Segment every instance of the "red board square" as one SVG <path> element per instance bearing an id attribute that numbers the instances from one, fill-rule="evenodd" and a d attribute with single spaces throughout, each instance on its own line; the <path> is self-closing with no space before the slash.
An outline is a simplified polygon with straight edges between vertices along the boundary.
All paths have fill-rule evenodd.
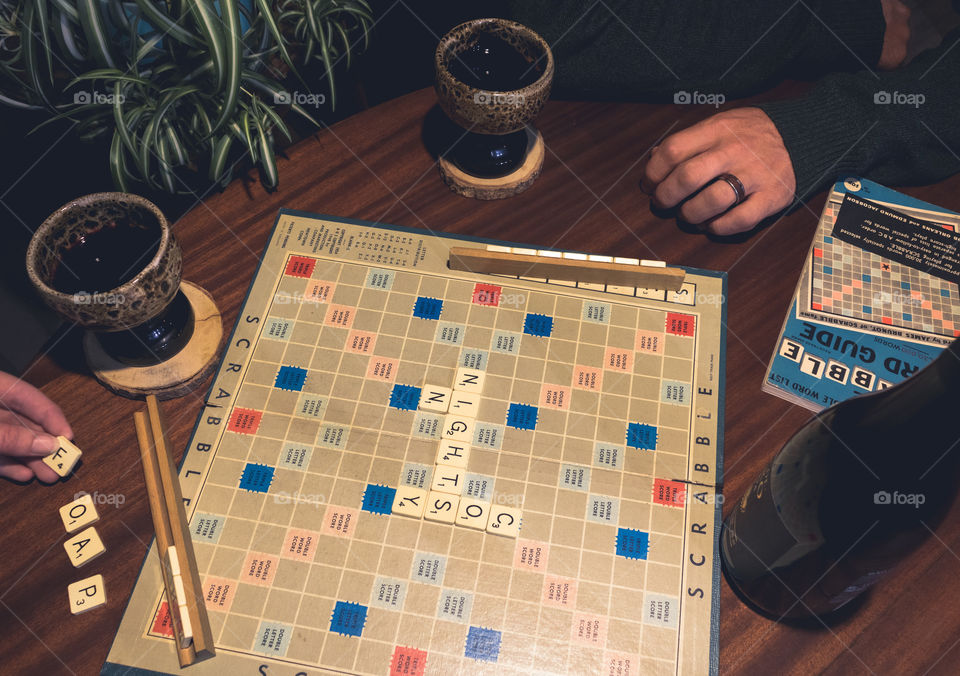
<path id="1" fill-rule="evenodd" d="M 822 258 L 823 256 L 823 252 L 821 248 L 814 248 L 814 256 L 817 257 Z"/>
<path id="2" fill-rule="evenodd" d="M 285 270 L 285 274 L 290 276 L 306 278 L 310 278 L 313 272 L 316 263 L 316 259 L 299 256 L 292 256 L 288 262 Z"/>
<path id="3" fill-rule="evenodd" d="M 686 499 L 686 485 L 680 482 L 658 479 L 654 480 L 653 495 L 653 502 L 656 504 L 678 507 L 683 507 Z"/>
<path id="4" fill-rule="evenodd" d="M 822 304 L 818 303 L 812 303 L 812 309 L 817 310 L 822 310 L 823 308 Z"/>
<path id="5" fill-rule="evenodd" d="M 243 434 L 256 434 L 262 417 L 262 412 L 257 410 L 242 408 L 236 408 L 231 415 L 227 429 L 230 431 Z"/>
<path id="6" fill-rule="evenodd" d="M 498 306 L 502 290 L 501 286 L 479 283 L 475 285 L 471 300 L 474 304 L 490 306 L 494 307 Z"/>
<path id="7" fill-rule="evenodd" d="M 691 315 L 679 313 L 667 313 L 666 322 L 666 332 L 674 335 L 681 336 L 693 337 L 695 332 L 696 318 Z"/>
<path id="8" fill-rule="evenodd" d="M 167 601 L 163 601 L 157 613 L 152 627 L 150 633 L 157 635 L 173 638 L 174 634 L 172 622 Z"/>
<path id="9" fill-rule="evenodd" d="M 427 655 L 426 651 L 416 649 L 397 645 L 392 658 L 389 672 L 391 676 L 424 676 Z"/>

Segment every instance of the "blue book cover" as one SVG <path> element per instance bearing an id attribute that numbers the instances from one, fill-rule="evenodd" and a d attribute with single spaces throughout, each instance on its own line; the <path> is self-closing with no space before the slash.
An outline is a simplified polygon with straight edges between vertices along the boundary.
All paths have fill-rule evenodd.
<path id="1" fill-rule="evenodd" d="M 922 368 L 960 333 L 960 296 L 952 269 L 960 243 L 958 214 L 862 179 L 850 178 L 835 184 L 827 200 L 800 279 L 766 373 L 763 390 L 816 411 L 852 396 L 889 387 Z M 939 254 L 945 244 L 949 253 Z"/>

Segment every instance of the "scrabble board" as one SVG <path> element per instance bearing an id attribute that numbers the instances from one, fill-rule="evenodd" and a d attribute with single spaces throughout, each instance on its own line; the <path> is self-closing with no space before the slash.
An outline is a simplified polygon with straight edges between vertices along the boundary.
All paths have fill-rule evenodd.
<path id="1" fill-rule="evenodd" d="M 528 673 L 691 674 L 716 673 L 719 588 L 717 484 L 722 456 L 725 276 L 691 269 L 678 293 L 450 271 L 447 266 L 450 246 L 490 246 L 478 240 L 281 210 L 185 455 L 180 478 L 217 655 L 188 668 L 191 674 L 423 674 Z M 156 552 L 151 547 L 102 673 L 179 672 Z"/>
<path id="2" fill-rule="evenodd" d="M 905 338 L 944 346 L 960 334 L 960 297 L 955 283 L 864 249 L 832 236 L 833 228 L 845 194 L 836 187 L 830 194 L 814 239 L 812 255 L 800 287 L 801 308 L 808 317 L 822 317 L 824 321 L 852 321 L 857 329 L 883 335 L 884 328 L 892 326 L 902 330 Z M 878 197 L 863 192 L 861 182 L 854 182 L 854 191 L 848 182 L 843 188 L 916 218 L 930 221 L 951 232 L 960 230 L 960 218 L 955 214 L 893 201 L 890 197 L 898 194 L 871 183 Z"/>

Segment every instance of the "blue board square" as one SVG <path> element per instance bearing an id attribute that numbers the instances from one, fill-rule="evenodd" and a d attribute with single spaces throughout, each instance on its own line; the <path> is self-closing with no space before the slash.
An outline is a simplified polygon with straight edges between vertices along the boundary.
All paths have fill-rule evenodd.
<path id="1" fill-rule="evenodd" d="M 240 479 L 239 488 L 251 491 L 264 493 L 268 491 L 273 479 L 275 467 L 254 463 L 247 463 L 243 471 Z"/>
<path id="2" fill-rule="evenodd" d="M 649 547 L 649 533 L 632 529 L 623 528 L 619 528 L 618 531 L 616 547 L 616 554 L 630 559 L 647 559 Z"/>
<path id="3" fill-rule="evenodd" d="M 829 266 L 824 266 L 823 270 L 824 274 L 831 275 L 833 274 L 833 268 Z"/>
<path id="4" fill-rule="evenodd" d="M 950 290 L 948 289 L 941 289 L 939 294 L 943 297 L 950 297 Z"/>
<path id="5" fill-rule="evenodd" d="M 304 385 L 307 374 L 306 369 L 290 366 L 283 366 L 279 369 L 274 386 L 277 388 L 294 391 L 301 391 Z"/>
<path id="6" fill-rule="evenodd" d="M 629 423 L 626 435 L 626 442 L 627 446 L 643 450 L 656 450 L 656 446 L 658 435 L 658 431 L 656 427 L 648 424 L 638 423 Z"/>
<path id="7" fill-rule="evenodd" d="M 872 278 L 869 274 L 863 274 L 862 277 L 862 281 L 868 283 L 870 283 Z"/>
<path id="8" fill-rule="evenodd" d="M 413 316 L 419 318 L 436 320 L 440 318 L 442 310 L 443 301 L 438 299 L 427 297 L 418 297 L 415 303 L 413 311 Z"/>
<path id="9" fill-rule="evenodd" d="M 525 317 L 524 326 L 524 333 L 535 336 L 542 337 L 548 337 L 552 334 L 553 321 L 552 317 L 544 315 L 532 313 L 528 313 Z"/>
<path id="10" fill-rule="evenodd" d="M 901 288 L 905 290 L 909 290 L 911 288 L 909 282 L 904 281 L 902 282 L 901 283 Z"/>
<path id="11" fill-rule="evenodd" d="M 906 313 L 904 313 L 903 316 L 904 321 L 912 321 L 912 314 Z"/>
<path id="12" fill-rule="evenodd" d="M 829 244 L 833 242 L 833 238 L 829 236 L 825 237 L 824 238 L 824 243 L 825 243 Z"/>
<path id="13" fill-rule="evenodd" d="M 377 484 L 368 484 L 363 496 L 362 510 L 370 512 L 375 514 L 388 515 L 392 514 L 392 507 L 397 489 Z"/>
<path id="14" fill-rule="evenodd" d="M 395 384 L 392 389 L 390 399 L 390 406 L 402 410 L 416 410 L 419 404 L 421 393 L 421 388 L 413 386 L 399 384 Z"/>
<path id="15" fill-rule="evenodd" d="M 367 606 L 352 602 L 337 601 L 331 620 L 330 627 L 330 632 L 336 632 L 342 635 L 360 637 L 364 628 L 367 612 Z"/>
<path id="16" fill-rule="evenodd" d="M 533 430 L 536 426 L 538 411 L 537 407 L 518 403 L 510 403 L 506 422 L 508 426 L 523 430 Z"/>
<path id="17" fill-rule="evenodd" d="M 872 308 L 873 307 L 864 305 L 863 308 L 863 312 L 866 314 L 872 314 Z"/>
<path id="18" fill-rule="evenodd" d="M 469 627 L 465 650 L 465 656 L 472 659 L 494 662 L 498 660 L 499 652 L 501 641 L 501 631 L 474 626 Z"/>

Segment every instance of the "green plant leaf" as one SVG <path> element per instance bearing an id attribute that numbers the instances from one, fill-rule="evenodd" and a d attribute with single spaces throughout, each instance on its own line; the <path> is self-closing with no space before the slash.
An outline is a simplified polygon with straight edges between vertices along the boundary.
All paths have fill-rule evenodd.
<path id="1" fill-rule="evenodd" d="M 277 112 L 270 105 L 263 105 L 262 109 L 266 119 L 268 119 L 273 127 L 280 130 L 281 133 L 286 137 L 288 141 L 292 141 L 291 135 L 287 126 Z"/>
<path id="2" fill-rule="evenodd" d="M 200 48 L 204 46 L 203 41 L 178 23 L 179 19 L 175 20 L 150 0 L 135 0 L 137 5 L 151 25 L 161 33 L 169 36 L 175 40 L 187 45 Z"/>
<path id="3" fill-rule="evenodd" d="M 52 27 L 52 32 L 65 57 L 67 57 L 78 63 L 82 63 L 86 57 L 80 50 L 77 44 L 74 29 L 79 26 L 79 19 L 75 8 L 69 6 L 73 13 L 73 19 L 57 5 L 55 9 L 54 22 L 57 24 Z"/>
<path id="4" fill-rule="evenodd" d="M 218 118 L 214 125 L 214 131 L 220 129 L 225 122 L 233 116 L 239 96 L 241 81 L 241 68 L 242 50 L 241 33 L 237 0 L 219 0 L 226 30 L 224 36 L 226 67 L 226 80 L 224 84 L 224 96 Z"/>
<path id="5" fill-rule="evenodd" d="M 212 145 L 212 149 L 211 163 L 208 176 L 211 181 L 220 182 L 223 178 L 224 171 L 233 142 L 233 138 L 228 132 L 219 137 Z"/>
<path id="6" fill-rule="evenodd" d="M 115 187 L 122 192 L 129 192 L 129 185 L 127 179 L 129 172 L 127 169 L 125 159 L 124 144 L 119 131 L 115 131 L 111 143 L 109 155 L 109 162 L 112 179 Z"/>
<path id="7" fill-rule="evenodd" d="M 282 86 L 278 83 L 264 76 L 249 70 L 244 70 L 244 83 L 248 83 L 254 88 L 266 94 L 271 98 L 277 95 L 285 92 Z M 298 103 L 291 103 L 289 108 L 319 128 L 321 125 Z"/>
<path id="8" fill-rule="evenodd" d="M 187 5 L 197 27 L 203 35 L 206 48 L 213 62 L 215 79 L 214 88 L 216 92 L 222 91 L 226 83 L 227 77 L 227 47 L 222 29 L 223 23 L 210 0 L 188 0 Z"/>
<path id="9" fill-rule="evenodd" d="M 174 176 L 170 165 L 166 141 L 162 139 L 157 144 L 157 150 L 158 168 L 163 187 L 168 193 L 173 194 L 177 192 L 174 180 Z"/>
<path id="10" fill-rule="evenodd" d="M 109 68 L 89 71 L 77 76 L 67 84 L 67 88 L 71 87 L 81 82 L 95 80 L 106 80 L 135 83 L 143 86 L 156 87 L 149 80 L 145 78 L 127 74 L 119 70 Z"/>
<path id="11" fill-rule="evenodd" d="M 50 38 L 49 13 L 46 0 L 33 0 L 36 4 L 37 30 L 39 34 L 39 40 L 43 47 L 46 67 L 46 78 L 49 85 L 53 86 L 53 50 Z"/>
<path id="12" fill-rule="evenodd" d="M 168 121 L 163 122 L 163 130 L 164 138 L 170 151 L 176 165 L 186 165 L 189 160 L 189 154 L 187 150 L 181 142 L 173 127 Z"/>
<path id="13" fill-rule="evenodd" d="M 270 0 L 255 0 L 259 10 L 259 15 L 264 21 L 266 26 L 269 30 L 279 50 L 281 56 L 284 62 L 293 72 L 299 76 L 294 65 L 287 49 L 286 40 L 281 33 L 277 22 L 274 17 Z"/>
<path id="14" fill-rule="evenodd" d="M 50 109 L 54 108 L 49 96 L 46 85 L 41 79 L 40 66 L 38 62 L 38 48 L 36 35 L 34 29 L 37 20 L 36 16 L 37 6 L 31 2 L 26 4 L 23 16 L 23 29 L 21 33 L 22 48 L 24 61 L 24 68 L 30 83 L 34 91 Z"/>
<path id="15" fill-rule="evenodd" d="M 253 116 L 258 136 L 258 143 L 260 156 L 261 180 L 267 190 L 274 190 L 278 184 L 278 174 L 273 146 L 267 136 L 259 117 L 256 113 L 256 109 L 258 105 L 258 100 L 254 98 L 254 106 L 255 110 Z"/>
<path id="16" fill-rule="evenodd" d="M 111 53 L 111 46 L 108 27 L 104 17 L 101 12 L 101 7 L 98 0 L 77 0 L 78 11 L 80 16 L 80 23 L 85 36 L 88 50 L 96 61 L 105 67 L 117 68 Z"/>
<path id="17" fill-rule="evenodd" d="M 53 2 L 61 13 L 65 15 L 75 23 L 79 25 L 79 14 L 75 6 L 68 1 L 70 0 L 53 0 Z"/>

